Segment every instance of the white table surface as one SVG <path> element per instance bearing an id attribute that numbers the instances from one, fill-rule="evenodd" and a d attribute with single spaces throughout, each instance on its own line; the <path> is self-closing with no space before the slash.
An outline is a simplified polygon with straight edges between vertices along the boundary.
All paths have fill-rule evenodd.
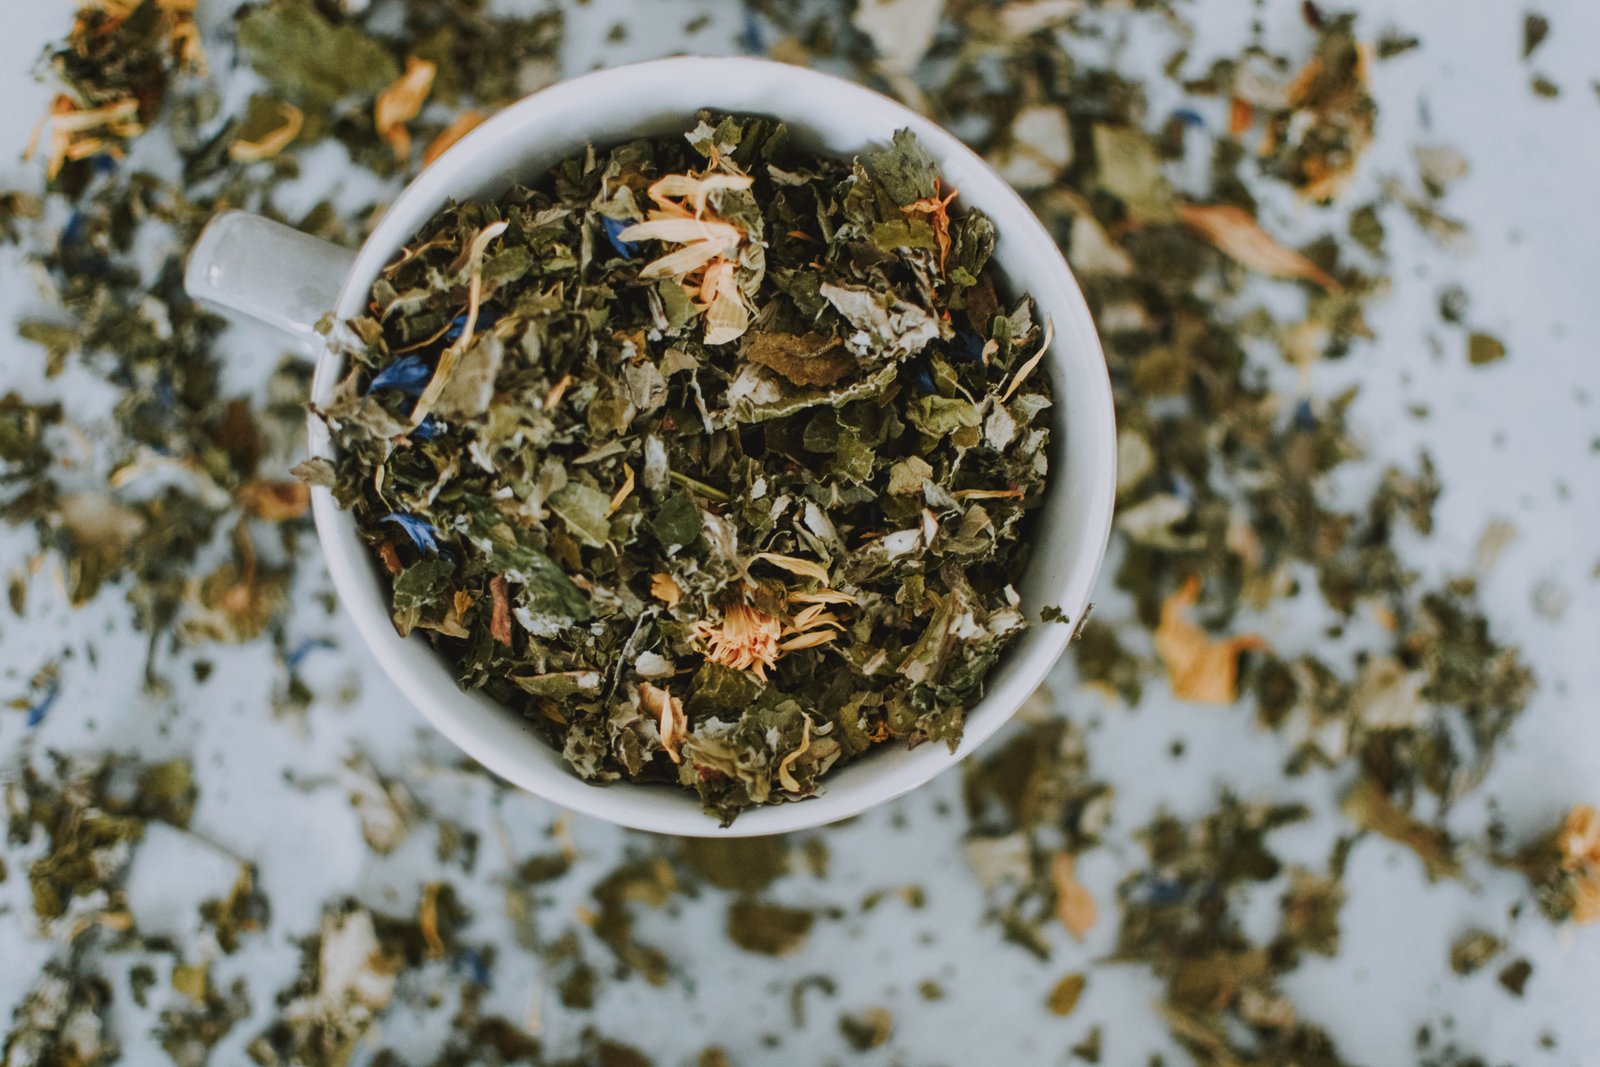
<path id="1" fill-rule="evenodd" d="M 1109 907 L 1084 946 L 1059 937 L 1049 965 L 1003 943 L 962 856 L 959 775 L 951 774 L 887 809 L 822 834 L 833 856 L 827 877 L 789 876 L 772 893 L 782 902 L 844 905 L 845 918 L 819 922 L 801 954 L 776 961 L 739 952 L 724 941 L 722 894 L 680 900 L 669 913 L 640 912 L 640 939 L 668 950 L 681 969 L 663 989 L 635 979 L 604 982 L 594 1015 L 567 1013 L 505 932 L 503 885 L 514 862 L 550 846 L 551 805 L 442 768 L 454 757 L 382 677 L 345 623 L 313 602 L 327 582 L 308 548 L 290 632 L 340 642 L 305 669 L 318 698 L 302 722 L 272 717 L 269 696 L 286 675 L 265 644 L 206 650 L 216 674 L 158 699 L 140 691 L 144 646 L 115 591 L 75 614 L 39 579 L 25 620 L 0 615 L 0 697 L 20 696 L 37 667 L 69 648 L 60 703 L 38 731 L 0 712 L 0 777 L 49 749 L 192 756 L 202 790 L 194 828 L 255 863 L 273 908 L 270 929 L 213 966 L 218 979 L 247 978 L 257 1011 L 218 1048 L 213 1064 L 237 1063 L 299 967 L 297 940 L 315 932 L 323 904 L 351 895 L 376 909 L 410 913 L 433 868 L 434 831 L 424 826 L 387 859 L 369 854 L 335 774 L 352 750 L 405 781 L 435 811 L 483 834 L 477 872 L 448 874 L 475 915 L 470 937 L 502 942 L 487 1006 L 519 1019 L 537 1002 L 550 1050 L 570 1050 L 586 1025 L 644 1046 L 663 1065 L 685 1064 L 714 1042 L 742 1063 L 1058 1064 L 1095 1023 L 1104 1027 L 1105 1064 L 1143 1064 L 1153 1050 L 1185 1063 L 1152 1009 L 1160 983 L 1141 967 L 1095 965 L 1077 1012 L 1057 1020 L 1041 1007 L 1053 983 L 1110 951 L 1116 924 Z M 1373 457 L 1350 473 L 1351 487 L 1429 448 L 1446 483 L 1434 536 L 1411 553 L 1429 575 L 1470 571 L 1477 539 L 1492 518 L 1510 519 L 1518 533 L 1481 585 L 1499 634 L 1523 645 L 1542 685 L 1482 792 L 1457 817 L 1470 831 L 1492 796 L 1513 832 L 1534 833 L 1576 801 L 1600 802 L 1600 417 L 1600 187 L 1599 6 L 1587 0 L 1543 0 L 1555 30 L 1530 65 L 1520 59 L 1522 3 L 1365 0 L 1364 31 L 1396 27 L 1422 37 L 1423 49 L 1374 68 L 1380 134 L 1362 169 L 1367 190 L 1389 175 L 1414 183 L 1413 144 L 1438 143 L 1461 150 L 1473 167 L 1442 206 L 1471 225 L 1473 250 L 1447 254 L 1400 216 L 1389 222 L 1394 294 L 1370 312 L 1377 341 L 1311 375 L 1316 392 L 1362 384 L 1353 422 Z M 1309 961 L 1286 983 L 1304 1015 L 1328 1028 L 1349 1060 L 1377 1065 L 1408 1063 L 1421 1022 L 1495 1064 L 1600 1064 L 1600 930 L 1553 930 L 1535 915 L 1506 919 L 1521 890 L 1516 877 L 1474 867 L 1471 882 L 1425 885 L 1414 857 L 1384 840 L 1364 839 L 1351 859 L 1340 956 Z M 1163 804 L 1184 817 L 1204 813 L 1222 783 L 1247 796 L 1302 799 L 1326 814 L 1339 785 L 1327 775 L 1282 779 L 1283 740 L 1254 730 L 1249 710 L 1182 706 L 1155 690 L 1134 714 L 1077 691 L 1066 666 L 1054 681 L 1055 706 L 1091 724 L 1093 768 L 1119 790 L 1110 844 L 1084 857 L 1079 873 L 1104 904 L 1143 855 L 1130 835 Z M 735 2 L 634 3 L 629 40 L 610 44 L 604 36 L 627 3 L 569 5 L 565 71 L 681 50 L 734 51 L 743 15 Z M 228 890 L 234 865 L 179 834 L 155 826 L 135 859 L 128 891 L 140 928 L 196 946 L 196 904 Z M 36 168 L 14 158 L 48 96 L 27 74 L 44 43 L 65 32 L 68 4 L 6 2 L 0 27 L 0 186 L 35 187 Z M 0 896 L 0 1019 L 62 945 L 35 933 L 24 868 L 34 849 L 14 849 Z M 1186 4 L 1197 29 L 1190 70 L 1240 47 L 1255 12 L 1276 44 L 1295 42 L 1298 2 Z M 570 924 L 593 884 L 646 838 L 580 818 L 570 828 L 582 856 L 539 917 L 547 934 Z M 1472 923 L 1503 933 L 1536 965 L 1525 1000 L 1512 999 L 1487 970 L 1463 980 L 1448 971 L 1449 942 Z M 87 417 L 104 408 L 108 391 L 79 372 L 46 386 L 37 349 L 0 332 L 0 387 L 35 397 L 66 387 L 70 410 Z M 1466 366 L 1464 332 L 1438 321 L 1437 291 L 1452 283 L 1471 294 L 1470 322 L 1504 339 L 1510 358 L 1486 369 Z M 404 997 L 378 1026 L 383 1040 L 422 1061 L 442 1037 L 441 1015 L 416 1012 Z M 890 1046 L 858 1056 L 839 1037 L 839 1012 L 886 1006 L 898 1021 Z M 1340 823 L 1331 814 L 1273 839 L 1284 857 L 1320 866 Z M 244 388 L 262 379 L 277 352 L 266 336 L 237 330 L 228 379 Z M 165 1061 L 121 984 L 115 1022 L 129 1064 Z M 0 253 L 0 321 L 39 305 L 31 284 L 11 249 Z M 789 1019 L 788 986 L 817 971 L 838 980 L 835 997 L 811 996 L 803 1029 Z M 893 899 L 864 915 L 856 905 L 868 892 L 914 883 L 927 893 L 921 911 Z M 1272 221 L 1289 236 L 1319 232 L 1316 213 L 1273 199 Z M 10 570 L 31 548 L 28 532 L 0 532 L 0 563 Z M 214 63 L 228 62 L 218 34 L 227 18 L 202 0 Z M 1566 598 L 1558 620 L 1534 610 L 1541 584 Z M 1250 913 L 1257 932 L 1275 923 L 1277 886 Z M 1535 69 L 1562 86 L 1559 100 L 1538 99 L 1528 86 Z M 308 190 L 342 183 L 342 173 L 308 167 Z M 944 985 L 948 999 L 930 1005 L 916 990 L 929 977 Z M 679 27 L 700 10 L 714 21 L 690 40 Z M 441 964 L 422 984 L 455 987 Z M 1165 756 L 1174 737 L 1188 745 L 1179 763 Z M 123 983 L 128 962 L 111 959 L 106 971 Z M 1176 102 L 1154 91 L 1153 113 Z"/>

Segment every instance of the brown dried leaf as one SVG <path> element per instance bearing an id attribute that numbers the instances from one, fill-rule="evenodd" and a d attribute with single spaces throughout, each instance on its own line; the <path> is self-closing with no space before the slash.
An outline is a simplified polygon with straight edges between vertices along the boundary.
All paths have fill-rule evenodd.
<path id="1" fill-rule="evenodd" d="M 825 387 L 831 386 L 856 370 L 855 361 L 849 357 L 835 339 L 811 332 L 801 336 L 765 331 L 750 335 L 742 356 L 747 360 L 773 370 L 795 385 Z"/>
<path id="2" fill-rule="evenodd" d="M 511 647 L 513 637 L 511 624 L 512 620 L 508 587 L 508 582 L 504 576 L 496 575 L 490 580 L 490 588 L 492 599 L 492 611 L 490 631 L 493 639 L 502 645 Z"/>

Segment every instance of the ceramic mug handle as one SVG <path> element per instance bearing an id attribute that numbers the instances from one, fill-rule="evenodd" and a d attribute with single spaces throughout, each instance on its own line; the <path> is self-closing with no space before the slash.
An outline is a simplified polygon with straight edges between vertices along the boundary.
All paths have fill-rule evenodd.
<path id="1" fill-rule="evenodd" d="M 243 211 L 229 211 L 214 218 L 203 230 L 189 257 L 183 284 L 190 297 L 258 320 L 295 336 L 306 345 L 321 343 L 314 327 L 319 318 L 332 310 L 356 257 L 356 253 L 266 218 Z"/>

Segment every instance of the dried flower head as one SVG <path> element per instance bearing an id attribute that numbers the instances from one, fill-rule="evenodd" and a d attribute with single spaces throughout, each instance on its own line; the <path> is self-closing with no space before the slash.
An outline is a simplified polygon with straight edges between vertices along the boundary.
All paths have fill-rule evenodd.
<path id="1" fill-rule="evenodd" d="M 720 625 L 703 620 L 695 624 L 694 633 L 705 643 L 707 660 L 738 670 L 746 670 L 762 681 L 766 681 L 766 671 L 775 665 L 780 653 L 779 642 L 783 629 L 779 619 L 758 610 L 741 600 L 729 605 L 724 611 Z"/>

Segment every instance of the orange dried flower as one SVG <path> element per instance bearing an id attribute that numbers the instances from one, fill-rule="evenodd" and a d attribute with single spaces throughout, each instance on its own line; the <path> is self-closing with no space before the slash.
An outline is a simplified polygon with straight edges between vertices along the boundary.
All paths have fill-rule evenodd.
<path id="1" fill-rule="evenodd" d="M 941 197 L 941 181 L 936 178 L 933 183 L 933 195 L 921 198 L 901 208 L 903 212 L 910 215 L 921 215 L 931 223 L 938 251 L 940 271 L 944 271 L 951 242 L 949 234 L 949 206 L 959 193 L 953 187 L 948 194 Z"/>
<path id="2" fill-rule="evenodd" d="M 144 130 L 139 118 L 139 101 L 131 95 L 95 107 L 80 109 L 68 95 L 59 94 L 36 126 L 23 153 L 24 160 L 31 157 L 43 132 L 48 128 L 46 173 L 49 178 L 56 177 L 66 162 L 86 158 L 102 152 L 121 157 L 121 142 L 138 135 Z"/>
<path id="3" fill-rule="evenodd" d="M 782 633 L 782 626 L 778 619 L 739 601 L 725 609 L 721 626 L 702 620 L 695 625 L 695 634 L 706 644 L 708 660 L 738 670 L 748 670 L 764 683 L 767 669 L 774 666 L 780 652 L 778 643 Z"/>

